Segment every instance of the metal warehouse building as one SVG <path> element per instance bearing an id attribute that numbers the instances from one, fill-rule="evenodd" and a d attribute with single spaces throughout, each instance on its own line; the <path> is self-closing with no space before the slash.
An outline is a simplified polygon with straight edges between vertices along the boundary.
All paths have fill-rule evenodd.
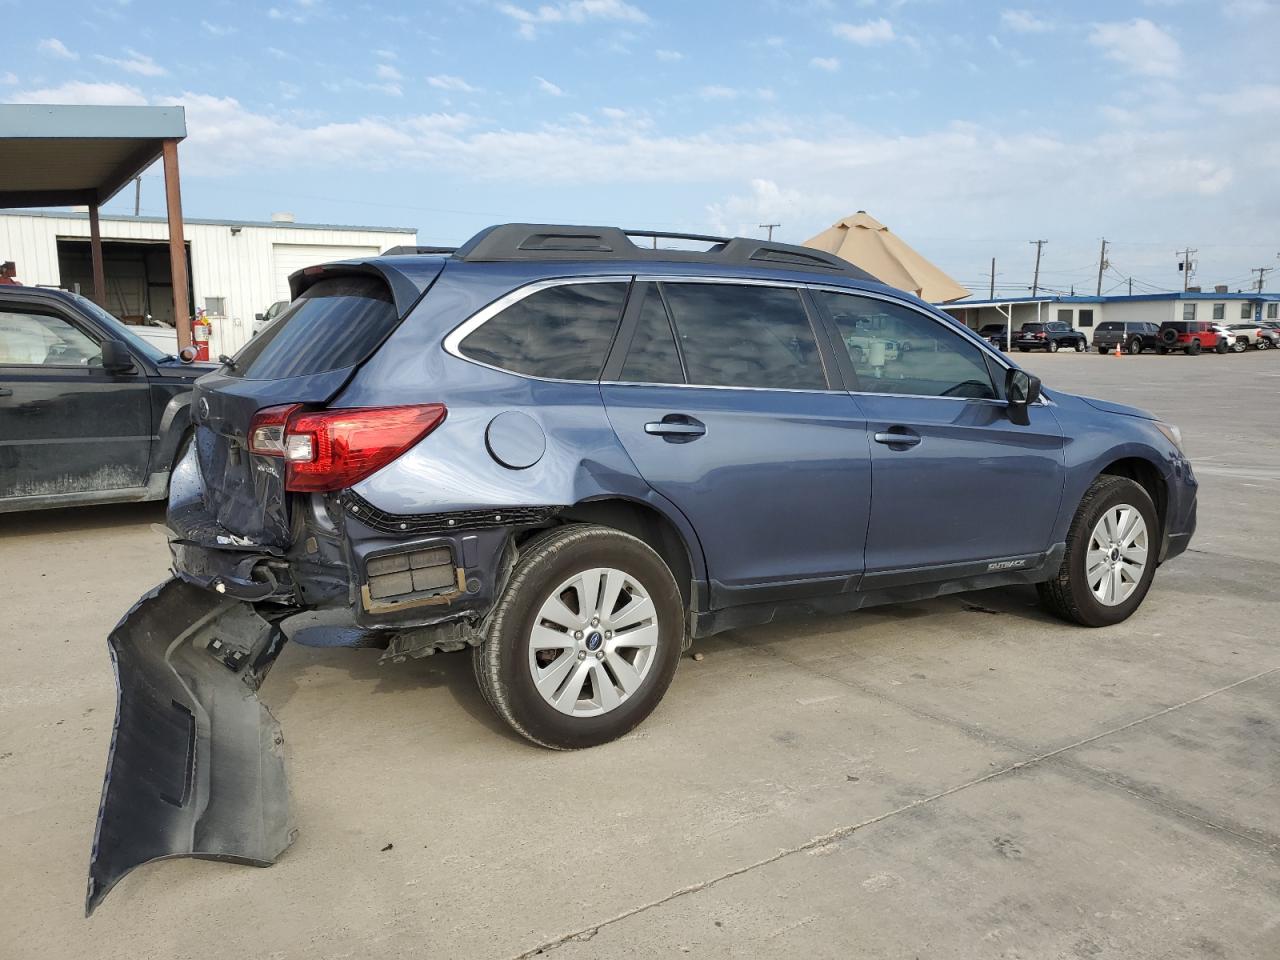
<path id="1" fill-rule="evenodd" d="M 395 246 L 415 244 L 417 228 L 343 226 L 294 223 L 288 214 L 263 222 L 183 218 L 191 285 L 188 302 L 211 317 L 211 354 L 232 353 L 251 336 L 254 315 L 263 312 L 275 301 L 289 299 L 287 276 L 301 268 L 326 261 L 375 255 Z M 157 217 L 103 217 L 101 221 L 106 288 L 105 307 L 112 313 L 133 323 L 145 314 L 172 324 L 173 308 L 166 219 Z M 87 213 L 26 211 L 0 214 L 0 262 L 13 260 L 20 283 L 93 291 Z"/>

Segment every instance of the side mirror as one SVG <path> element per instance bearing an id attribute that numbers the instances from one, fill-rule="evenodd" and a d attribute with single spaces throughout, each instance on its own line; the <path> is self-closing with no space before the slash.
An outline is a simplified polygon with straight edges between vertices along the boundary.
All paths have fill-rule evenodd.
<path id="1" fill-rule="evenodd" d="M 123 374 L 133 372 L 135 368 L 133 359 L 124 342 L 117 340 L 107 340 L 102 342 L 101 349 L 102 367 L 106 372 Z"/>
<path id="2" fill-rule="evenodd" d="M 1039 400 L 1041 393 L 1041 383 L 1040 379 L 1022 370 L 1012 368 L 1007 371 L 1005 385 L 1005 394 L 1009 419 L 1014 423 L 1021 426 L 1030 425 L 1029 406 Z"/>
<path id="3" fill-rule="evenodd" d="M 261 313 L 257 313 L 253 316 L 256 322 L 262 322 L 265 318 L 265 314 Z"/>

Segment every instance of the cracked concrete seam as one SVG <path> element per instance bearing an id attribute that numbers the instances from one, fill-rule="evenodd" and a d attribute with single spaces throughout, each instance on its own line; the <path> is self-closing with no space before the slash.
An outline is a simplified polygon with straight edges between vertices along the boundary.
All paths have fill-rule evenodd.
<path id="1" fill-rule="evenodd" d="M 522 960 L 545 955 L 568 943 L 590 941 L 604 928 L 691 894 L 697 893 L 725 881 L 777 862 L 793 855 L 819 849 L 841 841 L 859 830 L 1004 776 L 1055 758 L 1070 751 L 1159 718 L 1240 686 L 1279 672 L 1280 667 L 1272 667 L 1126 723 L 1055 749 L 1020 760 L 979 777 L 851 825 L 840 827 L 795 846 L 783 849 L 770 856 L 702 881 L 677 889 L 658 899 L 630 908 L 600 922 L 554 938 L 515 956 L 511 960 Z M 1267 848 L 1266 844 L 1207 821 L 1200 821 L 1213 828 Z M 1139 799 L 1149 799 L 1138 794 Z"/>

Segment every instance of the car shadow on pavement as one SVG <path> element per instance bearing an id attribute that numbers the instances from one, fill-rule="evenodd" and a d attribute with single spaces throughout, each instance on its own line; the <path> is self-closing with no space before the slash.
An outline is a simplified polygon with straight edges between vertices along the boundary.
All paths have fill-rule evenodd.
<path id="1" fill-rule="evenodd" d="M 316 669 L 341 671 L 344 675 L 343 684 L 351 680 L 372 685 L 369 692 L 386 695 L 415 694 L 438 688 L 444 688 L 464 712 L 488 730 L 520 744 L 527 743 L 497 717 L 484 700 L 473 675 L 469 650 L 434 655 L 401 663 L 379 663 L 382 650 L 365 648 L 315 648 L 292 643 L 287 645 L 268 677 L 262 699 L 274 710 L 285 707 L 297 692 L 314 682 L 303 678 Z"/>
<path id="2" fill-rule="evenodd" d="M 151 502 L 101 505 L 0 514 L 0 533 L 6 538 L 24 536 L 41 537 L 64 534 L 77 534 L 92 530 L 101 530 L 115 527 L 134 528 L 140 524 L 163 523 L 165 519 L 166 504 L 163 500 Z"/>

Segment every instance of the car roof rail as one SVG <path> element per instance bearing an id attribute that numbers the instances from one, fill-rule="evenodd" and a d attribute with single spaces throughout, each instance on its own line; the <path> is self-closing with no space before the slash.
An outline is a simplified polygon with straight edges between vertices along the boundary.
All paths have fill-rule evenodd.
<path id="1" fill-rule="evenodd" d="M 382 252 L 379 256 L 424 255 L 430 255 L 453 254 L 457 249 L 456 247 L 400 245 L 390 248 Z"/>
<path id="2" fill-rule="evenodd" d="M 860 280 L 878 282 L 875 277 L 845 260 L 827 252 L 806 247 L 757 239 L 645 230 L 628 230 L 612 227 L 512 223 L 492 226 L 479 232 L 455 251 L 452 257 L 465 262 L 563 261 L 641 261 L 699 263 L 710 265 L 829 273 Z M 662 239 L 689 241 L 709 244 L 706 250 L 659 249 L 656 245 Z M 653 240 L 653 248 L 636 244 L 633 236 Z"/>

